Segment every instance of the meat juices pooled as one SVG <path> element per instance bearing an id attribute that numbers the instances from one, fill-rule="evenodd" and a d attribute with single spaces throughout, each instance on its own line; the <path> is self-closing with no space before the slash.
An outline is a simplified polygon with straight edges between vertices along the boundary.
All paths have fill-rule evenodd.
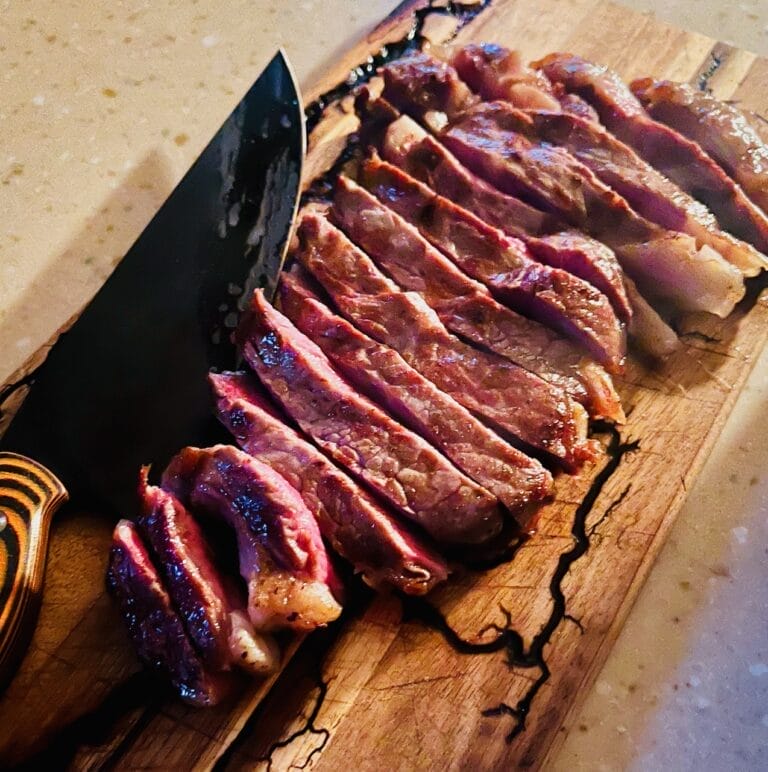
<path id="1" fill-rule="evenodd" d="M 186 448 L 173 458 L 163 475 L 163 488 L 170 491 L 186 505 L 223 521 L 233 528 L 237 538 L 240 572 L 248 587 L 248 612 L 255 629 L 266 630 L 288 627 L 299 630 L 310 630 L 333 621 L 342 611 L 337 599 L 340 594 L 340 584 L 328 559 L 317 524 L 296 490 L 267 465 L 232 446 L 220 445 L 208 449 Z"/>
<path id="2" fill-rule="evenodd" d="M 335 372 L 323 352 L 265 300 L 263 293 L 257 290 L 237 332 L 238 344 L 246 360 L 275 398 L 308 435 L 335 460 L 384 497 L 405 516 L 420 525 L 437 541 L 460 543 L 480 543 L 499 533 L 502 526 L 502 513 L 497 499 L 462 473 L 421 437 L 408 430 L 355 390 Z"/>
<path id="3" fill-rule="evenodd" d="M 255 386 L 252 377 L 245 374 L 229 373 L 209 376 L 216 399 L 218 417 L 246 452 L 266 462 L 296 489 L 316 519 L 323 535 L 339 555 L 348 560 L 371 587 L 391 585 L 409 594 L 422 595 L 447 578 L 448 568 L 436 550 L 394 517 L 312 445 L 286 424 Z"/>
<path id="4" fill-rule="evenodd" d="M 275 642 L 256 633 L 248 619 L 245 604 L 233 586 L 227 586 L 227 581 L 216 568 L 200 527 L 189 512 L 168 492 L 147 483 L 148 468 L 143 468 L 139 483 L 140 509 L 137 524 L 150 545 L 163 574 L 164 584 L 187 629 L 188 634 L 207 666 L 215 670 L 224 670 L 236 665 L 259 675 L 274 670 L 279 662 L 279 654 Z"/>
<path id="5" fill-rule="evenodd" d="M 288 274 L 281 284 L 281 301 L 285 312 L 308 337 L 319 345 L 337 368 L 364 393 L 381 404 L 394 415 L 434 444 L 465 473 L 496 495 L 523 527 L 527 526 L 535 507 L 552 492 L 552 478 L 542 465 L 506 443 L 460 405 L 412 368 L 392 349 L 369 338 L 305 292 L 294 277 Z"/>
<path id="6" fill-rule="evenodd" d="M 206 667 L 191 641 L 134 524 L 126 520 L 120 520 L 114 531 L 107 572 L 107 584 L 118 603 L 130 637 L 140 658 L 146 665 L 167 675 L 181 698 L 194 706 L 211 706 L 217 704 L 231 692 L 234 685 L 233 674 L 216 672 Z"/>

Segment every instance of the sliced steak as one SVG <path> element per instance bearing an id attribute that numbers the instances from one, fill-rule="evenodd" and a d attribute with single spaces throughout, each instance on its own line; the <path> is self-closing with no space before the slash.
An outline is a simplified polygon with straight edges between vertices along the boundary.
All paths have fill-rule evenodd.
<path id="1" fill-rule="evenodd" d="M 539 237 L 530 237 L 523 239 L 534 258 L 540 262 L 565 271 L 590 283 L 609 299 L 619 319 L 626 324 L 631 320 L 633 309 L 626 292 L 624 274 L 613 250 L 605 244 L 577 230 L 569 229 Z"/>
<path id="2" fill-rule="evenodd" d="M 235 447 L 220 445 L 209 449 L 185 448 L 173 458 L 163 475 L 163 488 L 171 492 L 185 505 L 227 522 L 237 537 L 240 572 L 248 587 L 248 613 L 256 629 L 265 630 L 287 627 L 307 631 L 337 618 L 342 609 L 336 599 L 340 594 L 340 584 L 328 559 L 317 524 L 296 490 L 271 468 Z"/>
<path id="3" fill-rule="evenodd" d="M 680 233 L 663 229 L 643 219 L 632 210 L 624 199 L 602 183 L 588 168 L 562 148 L 524 136 L 529 128 L 523 113 L 506 102 L 481 103 L 467 108 L 471 100 L 446 99 L 446 83 L 462 82 L 453 68 L 442 62 L 432 63 L 422 72 L 415 60 L 398 78 L 413 78 L 409 88 L 401 87 L 397 94 L 398 106 L 407 105 L 408 96 L 422 95 L 409 105 L 412 115 L 424 118 L 423 104 L 429 103 L 431 110 L 444 98 L 443 108 L 452 124 L 439 137 L 462 163 L 506 193 L 522 198 L 528 203 L 551 212 L 603 241 L 615 250 L 624 270 L 637 282 L 643 292 L 673 305 L 680 311 L 708 311 L 722 316 L 727 315 L 745 291 L 740 273 L 706 244 L 699 249 L 693 239 Z M 431 76 L 434 70 L 440 70 L 440 79 Z"/>
<path id="4" fill-rule="evenodd" d="M 568 273 L 533 261 L 524 244 L 487 225 L 469 212 L 440 196 L 392 165 L 377 159 L 371 159 L 363 166 L 363 182 L 383 204 L 352 183 L 342 178 L 335 194 L 333 212 L 349 235 L 371 256 L 379 260 L 402 286 L 406 283 L 399 277 L 421 273 L 424 267 L 440 263 L 434 249 L 438 249 L 470 276 L 486 284 L 500 300 L 569 336 L 584 346 L 596 360 L 614 370 L 621 368 L 625 353 L 625 342 L 623 330 L 607 298 L 592 286 Z M 423 238 L 401 218 L 418 228 Z M 397 249 L 391 250 L 388 243 L 397 243 Z"/>
<path id="5" fill-rule="evenodd" d="M 622 141 L 633 147 L 640 156 L 691 195 L 707 205 L 724 229 L 755 246 L 761 253 L 768 253 L 768 217 L 700 146 L 668 126 L 652 119 L 626 85 L 615 72 L 571 54 L 555 53 L 534 64 L 553 81 L 562 84 L 565 89 L 586 99 L 597 111 L 603 124 Z"/>
<path id="6" fill-rule="evenodd" d="M 502 527 L 501 511 L 497 499 L 462 473 L 422 438 L 399 424 L 339 376 L 320 349 L 300 332 L 281 314 L 267 303 L 261 291 L 256 291 L 237 331 L 238 344 L 244 357 L 273 396 L 308 435 L 333 458 L 385 498 L 402 513 L 422 526 L 434 538 L 442 542 L 477 543 L 496 535 Z"/>
<path id="7" fill-rule="evenodd" d="M 647 78 L 634 81 L 630 89 L 644 106 L 653 119 L 667 125 L 701 146 L 742 188 L 765 213 L 768 208 L 768 182 L 765 177 L 768 166 L 768 148 L 743 111 L 732 102 L 724 102 L 705 92 L 686 84 L 666 80 L 660 81 Z"/>
<path id="8" fill-rule="evenodd" d="M 594 108 L 577 95 L 566 92 L 560 84 L 554 84 L 541 72 L 525 64 L 519 52 L 493 44 L 469 44 L 459 49 L 451 58 L 451 63 L 461 77 L 473 91 L 485 100 L 502 99 L 521 109 L 538 111 L 563 112 L 597 122 L 599 118 Z"/>
<path id="9" fill-rule="evenodd" d="M 316 518 L 323 536 L 341 556 L 348 560 L 371 587 L 390 585 L 412 595 L 423 595 L 448 576 L 447 565 L 435 550 L 389 513 L 318 450 L 284 422 L 246 374 L 228 373 L 209 376 L 216 399 L 218 416 L 244 450 L 268 464 L 298 490 L 304 502 Z"/>
<path id="10" fill-rule="evenodd" d="M 195 649 L 148 553 L 134 524 L 122 519 L 116 525 L 109 557 L 107 576 L 108 587 L 117 600 L 130 637 L 140 658 L 146 665 L 167 675 L 181 698 L 188 703 L 198 706 L 212 706 L 224 699 L 234 688 L 234 680 L 231 674 L 216 672 L 206 667 Z"/>
<path id="11" fill-rule="evenodd" d="M 535 259 L 548 265 L 565 270 L 591 283 L 608 297 L 620 318 L 625 322 L 632 316 L 624 288 L 622 272 L 615 255 L 607 246 L 578 231 L 565 229 L 564 223 L 551 215 L 546 215 L 517 199 L 502 192 L 468 170 L 441 144 L 406 115 L 390 124 L 381 143 L 383 157 L 443 196 L 476 215 L 481 220 L 513 237 L 523 240 Z"/>
<path id="12" fill-rule="evenodd" d="M 521 133 L 529 121 L 524 114 L 502 101 L 480 105 L 464 114 L 442 137 L 448 146 L 465 163 L 503 190 L 521 193 L 538 202 L 543 202 L 574 224 L 584 228 L 614 249 L 624 269 L 638 284 L 643 292 L 674 304 L 680 311 L 706 311 L 725 317 L 745 292 L 741 273 L 707 245 L 698 248 L 690 236 L 660 228 L 637 215 L 624 199 L 605 185 L 585 166 L 562 148 L 533 142 Z"/>
<path id="13" fill-rule="evenodd" d="M 235 664 L 260 675 L 274 670 L 279 662 L 279 653 L 274 641 L 255 632 L 246 615 L 245 605 L 215 567 L 211 553 L 198 524 L 182 504 L 168 492 L 147 483 L 148 467 L 141 471 L 139 486 L 140 510 L 137 523 L 151 547 L 163 574 L 165 586 L 186 626 L 189 636 L 207 666 L 215 670 L 229 669 Z"/>
<path id="14" fill-rule="evenodd" d="M 467 408 L 497 429 L 517 438 L 526 437 L 526 444 L 548 454 L 569 468 L 575 468 L 592 455 L 591 446 L 586 441 L 586 412 L 563 392 L 500 357 L 471 347 L 450 334 L 419 294 L 398 291 L 369 258 L 322 216 L 314 212 L 306 212 L 301 220 L 298 233 L 300 245 L 296 256 L 332 297 L 340 311 L 370 336 L 394 348 L 415 369 Z"/>
<path id="15" fill-rule="evenodd" d="M 381 144 L 381 151 L 384 158 L 460 205 L 468 209 L 490 224 L 518 237 L 550 233 L 562 227 L 562 221 L 553 215 L 541 211 L 517 198 L 503 193 L 462 165 L 443 145 L 411 118 L 405 115 L 392 122 L 387 129 Z"/>
<path id="16" fill-rule="evenodd" d="M 502 99 L 527 112 L 531 119 L 530 130 L 539 138 L 565 148 L 589 168 L 606 184 L 622 195 L 639 214 L 665 228 L 693 235 L 699 244 L 707 244 L 747 275 L 756 275 L 764 268 L 765 258 L 749 245 L 721 231 L 711 212 L 644 161 L 630 148 L 600 126 L 593 115 L 582 117 L 566 113 L 560 104 L 537 106 L 527 92 L 538 90 L 542 101 L 553 100 L 555 89 L 543 73 L 523 65 L 518 54 L 498 46 L 478 46 L 470 45 L 459 51 L 452 60 L 459 74 L 482 99 Z M 522 96 L 509 86 L 510 79 L 515 82 L 523 80 L 528 91 Z M 707 96 L 714 113 L 718 101 Z M 702 110 L 701 115 L 710 115 L 710 111 Z"/>
<path id="17" fill-rule="evenodd" d="M 466 294 L 459 294 L 448 272 L 441 269 L 430 274 L 431 281 L 426 282 L 421 292 L 447 329 L 462 338 L 514 362 L 566 392 L 571 398 L 587 407 L 591 416 L 621 423 L 625 420 L 619 396 L 608 373 L 565 338 L 537 323 L 520 316 L 492 298 L 486 289 L 462 274 L 462 282 L 468 286 Z M 301 279 L 305 284 L 307 275 L 297 263 L 290 271 L 294 281 Z"/>
<path id="18" fill-rule="evenodd" d="M 756 275 L 765 267 L 766 258 L 749 244 L 721 231 L 715 217 L 702 203 L 697 201 L 642 159 L 630 148 L 597 124 L 571 115 L 528 111 L 532 129 L 538 137 L 566 149 L 588 167 L 606 184 L 623 196 L 636 211 L 650 221 L 670 230 L 680 231 L 694 237 L 699 245 L 708 245 L 749 277 Z"/>
<path id="19" fill-rule="evenodd" d="M 305 292 L 297 280 L 289 274 L 281 281 L 281 299 L 286 315 L 312 340 L 320 347 L 341 373 L 366 394 L 445 453 L 461 470 L 490 491 L 505 505 L 522 527 L 527 526 L 538 504 L 552 493 L 552 477 L 542 465 L 505 442 L 458 403 L 408 365 L 398 353 L 362 333 Z"/>

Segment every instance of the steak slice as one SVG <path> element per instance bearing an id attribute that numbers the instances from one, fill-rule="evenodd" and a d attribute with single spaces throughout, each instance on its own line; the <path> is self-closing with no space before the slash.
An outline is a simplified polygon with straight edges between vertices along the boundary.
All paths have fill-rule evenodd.
<path id="1" fill-rule="evenodd" d="M 527 112 L 532 121 L 531 130 L 542 139 L 565 148 L 588 167 L 606 184 L 622 195 L 639 214 L 667 229 L 681 231 L 695 237 L 699 245 L 707 244 L 740 269 L 746 275 L 757 275 L 765 265 L 765 258 L 749 245 L 721 231 L 711 212 L 644 161 L 630 148 L 600 126 L 598 115 L 589 115 L 585 118 L 567 114 L 560 104 L 537 106 L 527 93 L 538 88 L 542 100 L 552 100 L 555 90 L 546 75 L 522 64 L 519 54 L 497 46 L 478 46 L 470 45 L 459 51 L 452 60 L 460 76 L 484 99 L 502 99 Z M 529 90 L 521 96 L 509 83 L 523 80 Z M 706 97 L 713 113 L 719 103 L 711 97 Z M 694 91 L 688 86 L 679 88 L 680 95 L 685 88 L 692 95 Z M 710 111 L 702 110 L 701 115 L 711 115 Z"/>
<path id="2" fill-rule="evenodd" d="M 337 369 L 364 393 L 385 407 L 388 411 L 435 445 L 466 474 L 493 493 L 508 509 L 522 528 L 526 527 L 540 502 L 552 493 L 552 477 L 541 464 L 505 442 L 458 403 L 417 372 L 394 350 L 373 340 L 336 315 L 306 291 L 293 275 L 287 274 L 281 282 L 281 302 L 287 316 L 324 351 Z"/>
<path id="3" fill-rule="evenodd" d="M 233 674 L 216 672 L 206 667 L 193 645 L 149 555 L 134 524 L 126 520 L 120 520 L 115 527 L 107 571 L 107 584 L 118 603 L 130 637 L 141 660 L 150 667 L 167 674 L 180 697 L 185 701 L 195 706 L 212 706 L 224 699 L 234 688 Z"/>
<path id="4" fill-rule="evenodd" d="M 702 148 L 673 129 L 651 118 L 627 86 L 616 73 L 571 54 L 555 53 L 534 64 L 553 81 L 562 84 L 565 89 L 586 99 L 597 111 L 603 124 L 618 138 L 635 149 L 640 156 L 691 195 L 707 205 L 724 229 L 755 246 L 762 253 L 768 252 L 768 216 L 746 196 L 744 192 Z"/>
<path id="5" fill-rule="evenodd" d="M 444 127 L 448 121 L 476 104 L 478 99 L 462 81 L 456 76 L 455 71 L 444 62 L 420 51 L 413 51 L 383 67 L 384 85 L 382 96 L 395 107 L 412 115 L 418 120 L 424 120 L 433 130 L 438 131 Z"/>
<path id="6" fill-rule="evenodd" d="M 573 114 L 591 121 L 600 121 L 597 113 L 587 102 L 576 95 L 567 93 L 560 84 L 554 84 L 541 72 L 525 64 L 519 52 L 493 44 L 468 44 L 457 51 L 451 58 L 451 63 L 461 78 L 476 93 L 486 100 L 502 99 L 521 109 Z"/>
<path id="7" fill-rule="evenodd" d="M 627 322 L 632 315 L 624 287 L 622 271 L 612 250 L 600 242 L 576 230 L 567 230 L 561 221 L 551 215 L 546 215 L 519 200 L 500 191 L 464 167 L 443 145 L 406 115 L 389 124 L 380 147 L 384 158 L 444 197 L 471 212 L 487 224 L 525 242 L 532 256 L 538 261 L 569 272 L 589 282 L 608 297 L 621 320 Z"/>
<path id="8" fill-rule="evenodd" d="M 430 259 L 420 264 L 418 272 L 399 272 L 400 285 L 407 289 L 420 291 L 450 331 L 506 358 L 564 390 L 577 401 L 588 406 L 592 414 L 620 421 L 620 403 L 607 373 L 598 365 L 592 362 L 578 346 L 547 327 L 516 313 L 493 298 L 485 285 L 473 280 L 442 255 L 431 250 L 426 256 Z M 396 289 L 396 285 L 389 282 L 370 291 Z"/>
<path id="9" fill-rule="evenodd" d="M 587 357 L 569 341 L 539 324 L 518 315 L 492 298 L 486 288 L 461 274 L 462 282 L 468 286 L 467 295 L 452 294 L 454 284 L 447 271 L 433 273 L 434 282 L 422 289 L 422 294 L 448 329 L 459 337 L 506 358 L 562 389 L 574 400 L 586 406 L 592 416 L 620 423 L 625 419 L 620 400 L 612 381 L 605 369 Z M 291 270 L 292 280 L 307 283 L 306 274 L 297 263 Z"/>
<path id="10" fill-rule="evenodd" d="M 308 435 L 333 458 L 385 498 L 402 513 L 419 524 L 438 542 L 479 543 L 497 534 L 504 524 L 497 499 L 462 473 L 422 438 L 404 427 L 355 390 L 334 370 L 322 351 L 265 300 L 262 292 L 256 291 L 237 331 L 237 342 L 244 357 L 273 396 Z"/>
<path id="11" fill-rule="evenodd" d="M 391 96 L 401 105 L 410 103 L 410 112 L 424 120 L 424 104 L 434 111 L 444 98 L 442 106 L 451 125 L 440 133 L 440 138 L 462 163 L 506 193 L 522 198 L 528 203 L 551 212 L 603 241 L 615 250 L 624 270 L 634 279 L 644 293 L 673 305 L 680 311 L 707 311 L 722 316 L 727 315 L 744 292 L 741 274 L 706 244 L 698 249 L 693 239 L 680 233 L 663 229 L 643 219 L 632 210 L 624 199 L 602 183 L 589 169 L 563 149 L 523 136 L 530 127 L 523 114 L 505 102 L 483 103 L 468 107 L 472 100 L 447 98 L 449 83 L 456 89 L 465 88 L 453 67 L 435 60 L 427 64 L 415 60 L 406 68 L 400 68 L 399 81 L 409 77 L 414 81 Z M 385 87 L 384 98 L 390 97 Z M 440 77 L 432 75 L 439 69 Z"/>
<path id="12" fill-rule="evenodd" d="M 391 585 L 411 595 L 423 595 L 448 576 L 447 565 L 434 549 L 383 509 L 375 500 L 332 463 L 314 446 L 305 441 L 295 430 L 286 425 L 248 375 L 241 372 L 209 375 L 216 400 L 218 416 L 246 452 L 264 461 L 296 488 L 319 524 L 321 532 L 337 553 L 350 562 L 370 586 Z"/>
<path id="13" fill-rule="evenodd" d="M 207 449 L 185 448 L 173 458 L 163 475 L 163 488 L 171 492 L 185 505 L 227 522 L 237 537 L 240 572 L 248 587 L 248 613 L 253 624 L 259 631 L 287 627 L 299 630 L 309 630 L 335 620 L 342 610 L 336 599 L 340 594 L 340 584 L 330 563 L 316 523 L 296 490 L 267 465 L 231 445 L 220 445 Z"/>
<path id="14" fill-rule="evenodd" d="M 524 109 L 558 112 L 562 109 L 560 100 L 551 83 L 544 74 L 527 66 L 518 52 L 495 44 L 484 43 L 464 45 L 451 58 L 451 63 L 462 80 L 477 94 L 486 100 L 502 99 Z"/>
<path id="15" fill-rule="evenodd" d="M 768 209 L 768 183 L 765 178 L 768 167 L 768 148 L 743 111 L 732 102 L 724 102 L 705 92 L 684 84 L 667 80 L 661 81 L 646 78 L 634 81 L 630 86 L 632 91 L 645 107 L 653 119 L 667 125 L 701 146 L 742 188 L 764 212 Z"/>
<path id="16" fill-rule="evenodd" d="M 298 228 L 299 246 L 296 256 L 332 297 L 340 311 L 365 333 L 395 349 L 415 369 L 441 389 L 498 430 L 524 441 L 527 445 L 547 454 L 569 468 L 575 468 L 592 456 L 592 446 L 586 442 L 586 412 L 563 392 L 502 358 L 474 348 L 447 332 L 437 316 L 418 294 L 398 291 L 366 255 L 317 212 L 306 212 Z"/>
<path id="17" fill-rule="evenodd" d="M 680 231 L 694 237 L 699 245 L 707 244 L 747 276 L 757 275 L 765 266 L 767 259 L 749 244 L 721 231 L 713 214 L 701 203 L 694 199 L 637 155 L 632 149 L 617 139 L 598 124 L 571 115 L 528 111 L 533 131 L 542 139 L 565 148 L 589 168 L 606 184 L 623 196 L 636 211 L 650 221 L 670 230 Z"/>
<path id="18" fill-rule="evenodd" d="M 563 149 L 544 143 L 535 143 L 522 134 L 530 124 L 530 118 L 502 101 L 479 105 L 463 115 L 441 138 L 465 163 L 503 190 L 521 193 L 547 205 L 574 224 L 585 229 L 608 244 L 615 250 L 623 268 L 644 292 L 673 304 L 681 311 L 706 311 L 725 317 L 745 292 L 742 274 L 707 245 L 697 248 L 694 239 L 681 233 L 666 230 L 643 219 L 632 210 L 624 199 L 601 182 L 589 169 Z"/>
<path id="19" fill-rule="evenodd" d="M 598 361 L 615 371 L 620 370 L 625 354 L 625 339 L 622 327 L 606 297 L 592 286 L 568 273 L 531 260 L 524 244 L 488 226 L 469 212 L 438 195 L 394 166 L 374 158 L 366 162 L 363 168 L 363 182 L 382 203 L 343 177 L 336 191 L 333 212 L 351 238 L 376 260 L 404 287 L 407 275 L 418 275 L 433 265 L 446 264 L 425 239 L 473 278 L 486 284 L 500 300 L 577 341 Z M 418 228 L 423 238 L 402 219 Z M 390 242 L 397 244 L 397 249 L 388 249 Z"/>
<path id="20" fill-rule="evenodd" d="M 256 633 L 247 617 L 244 603 L 238 598 L 234 588 L 228 587 L 216 568 L 200 527 L 189 512 L 169 492 L 148 484 L 148 467 L 141 470 L 139 485 L 140 509 L 137 524 L 150 545 L 164 576 L 165 585 L 187 629 L 189 637 L 199 652 L 205 664 L 215 670 L 225 670 L 237 665 L 257 674 L 273 671 L 279 662 L 279 653 L 274 641 Z"/>
<path id="21" fill-rule="evenodd" d="M 450 200 L 467 209 L 489 224 L 519 238 L 541 235 L 557 231 L 563 227 L 562 221 L 553 215 L 543 212 L 513 196 L 503 193 L 461 164 L 458 159 L 411 117 L 403 115 L 388 126 L 381 144 L 381 152 L 384 158 Z"/>

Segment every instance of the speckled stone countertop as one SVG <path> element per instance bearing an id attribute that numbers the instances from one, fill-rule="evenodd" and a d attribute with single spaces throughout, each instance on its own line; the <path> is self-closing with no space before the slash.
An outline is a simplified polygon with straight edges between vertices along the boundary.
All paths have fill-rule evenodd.
<path id="1" fill-rule="evenodd" d="M 0 383 L 91 297 L 280 44 L 286 47 L 302 82 L 398 4 L 392 0 L 296 0 L 281 3 L 256 0 L 174 0 L 163 4 L 140 0 L 64 0 L 60 2 L 0 0 L 0 307 Z M 604 668 L 552 767 L 556 769 L 672 769 L 677 770 L 768 769 L 768 473 L 768 445 L 762 413 L 768 394 L 768 355 L 761 358 L 668 540 Z M 762 54 L 768 54 L 768 4 L 763 0 L 737 3 L 712 0 L 634 0 L 626 5 Z"/>

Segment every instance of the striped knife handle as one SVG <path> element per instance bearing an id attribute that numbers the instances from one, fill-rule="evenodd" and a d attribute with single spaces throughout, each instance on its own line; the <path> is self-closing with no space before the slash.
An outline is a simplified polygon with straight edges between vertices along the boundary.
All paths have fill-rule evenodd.
<path id="1" fill-rule="evenodd" d="M 34 627 L 40 605 L 51 516 L 67 498 L 67 492 L 59 480 L 47 469 L 31 459 L 9 452 L 0 452 L 0 689 L 7 683 L 25 650 Z"/>

